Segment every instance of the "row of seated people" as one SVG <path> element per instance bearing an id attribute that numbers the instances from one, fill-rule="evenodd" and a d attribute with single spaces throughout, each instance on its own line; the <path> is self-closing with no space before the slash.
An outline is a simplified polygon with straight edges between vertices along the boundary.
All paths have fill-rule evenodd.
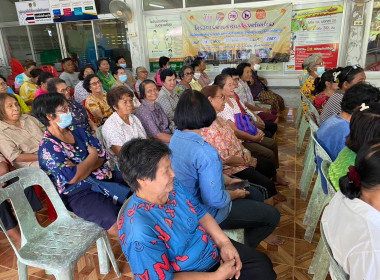
<path id="1" fill-rule="evenodd" d="M 379 167 L 380 119 L 380 90 L 372 85 L 365 83 L 366 76 L 363 69 L 357 65 L 337 68 L 325 71 L 318 69 L 323 66 L 322 56 L 315 54 L 306 59 L 304 63 L 310 76 L 305 79 L 305 83 L 301 87 L 302 93 L 312 100 L 321 117 L 321 123 L 315 138 L 328 154 L 333 162 L 329 165 L 328 178 L 337 192 L 332 200 L 325 210 L 322 219 L 323 229 L 335 259 L 351 279 L 376 279 L 380 277 L 380 268 L 379 253 L 380 244 L 375 236 L 380 234 L 379 227 L 380 221 L 379 210 L 379 179 L 377 171 Z"/>

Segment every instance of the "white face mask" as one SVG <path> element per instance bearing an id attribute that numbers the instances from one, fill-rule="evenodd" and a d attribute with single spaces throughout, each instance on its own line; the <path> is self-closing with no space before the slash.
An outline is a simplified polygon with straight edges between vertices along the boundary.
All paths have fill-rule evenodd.
<path id="1" fill-rule="evenodd" d="M 254 70 L 257 71 L 261 68 L 260 64 L 255 64 L 254 66 Z"/>
<path id="2" fill-rule="evenodd" d="M 194 78 L 198 80 L 200 78 L 201 74 L 202 73 L 194 73 Z"/>

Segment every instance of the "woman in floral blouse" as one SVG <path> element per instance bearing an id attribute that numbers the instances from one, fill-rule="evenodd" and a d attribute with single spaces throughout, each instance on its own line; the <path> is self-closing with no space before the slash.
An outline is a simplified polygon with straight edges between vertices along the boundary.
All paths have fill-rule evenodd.
<path id="1" fill-rule="evenodd" d="M 63 95 L 55 93 L 39 96 L 33 103 L 33 114 L 47 127 L 38 152 L 38 158 L 41 169 L 48 173 L 63 201 L 67 208 L 83 219 L 96 223 L 113 235 L 117 235 L 117 227 L 116 222 L 120 205 L 127 197 L 129 193 L 129 187 L 111 181 L 118 181 L 108 166 L 108 156 L 98 140 L 80 128 L 76 127 L 69 129 L 72 119 L 69 105 Z M 74 166 L 69 167 L 64 163 L 70 159 Z"/>

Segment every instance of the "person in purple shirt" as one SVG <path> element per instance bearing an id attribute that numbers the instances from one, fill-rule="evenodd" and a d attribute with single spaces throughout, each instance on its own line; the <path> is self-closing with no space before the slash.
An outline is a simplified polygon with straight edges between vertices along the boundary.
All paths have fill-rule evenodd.
<path id="1" fill-rule="evenodd" d="M 166 144 L 154 139 L 134 139 L 124 145 L 119 155 L 119 166 L 124 178 L 131 187 L 134 192 L 118 222 L 119 238 L 123 252 L 129 263 L 135 278 L 148 280 L 159 279 L 203 279 L 223 280 L 232 278 L 247 279 L 277 279 L 271 262 L 265 254 L 231 240 L 226 236 L 212 217 L 200 203 L 191 194 L 186 191 L 175 177 L 171 164 L 170 156 L 171 152 Z"/>

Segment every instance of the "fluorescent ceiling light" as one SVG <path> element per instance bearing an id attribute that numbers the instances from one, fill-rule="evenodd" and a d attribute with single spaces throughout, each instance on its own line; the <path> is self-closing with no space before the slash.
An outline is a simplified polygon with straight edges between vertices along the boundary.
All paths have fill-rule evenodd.
<path id="1" fill-rule="evenodd" d="M 150 3 L 149 6 L 153 7 L 160 8 L 164 9 L 165 7 L 161 5 L 155 4 Z"/>

